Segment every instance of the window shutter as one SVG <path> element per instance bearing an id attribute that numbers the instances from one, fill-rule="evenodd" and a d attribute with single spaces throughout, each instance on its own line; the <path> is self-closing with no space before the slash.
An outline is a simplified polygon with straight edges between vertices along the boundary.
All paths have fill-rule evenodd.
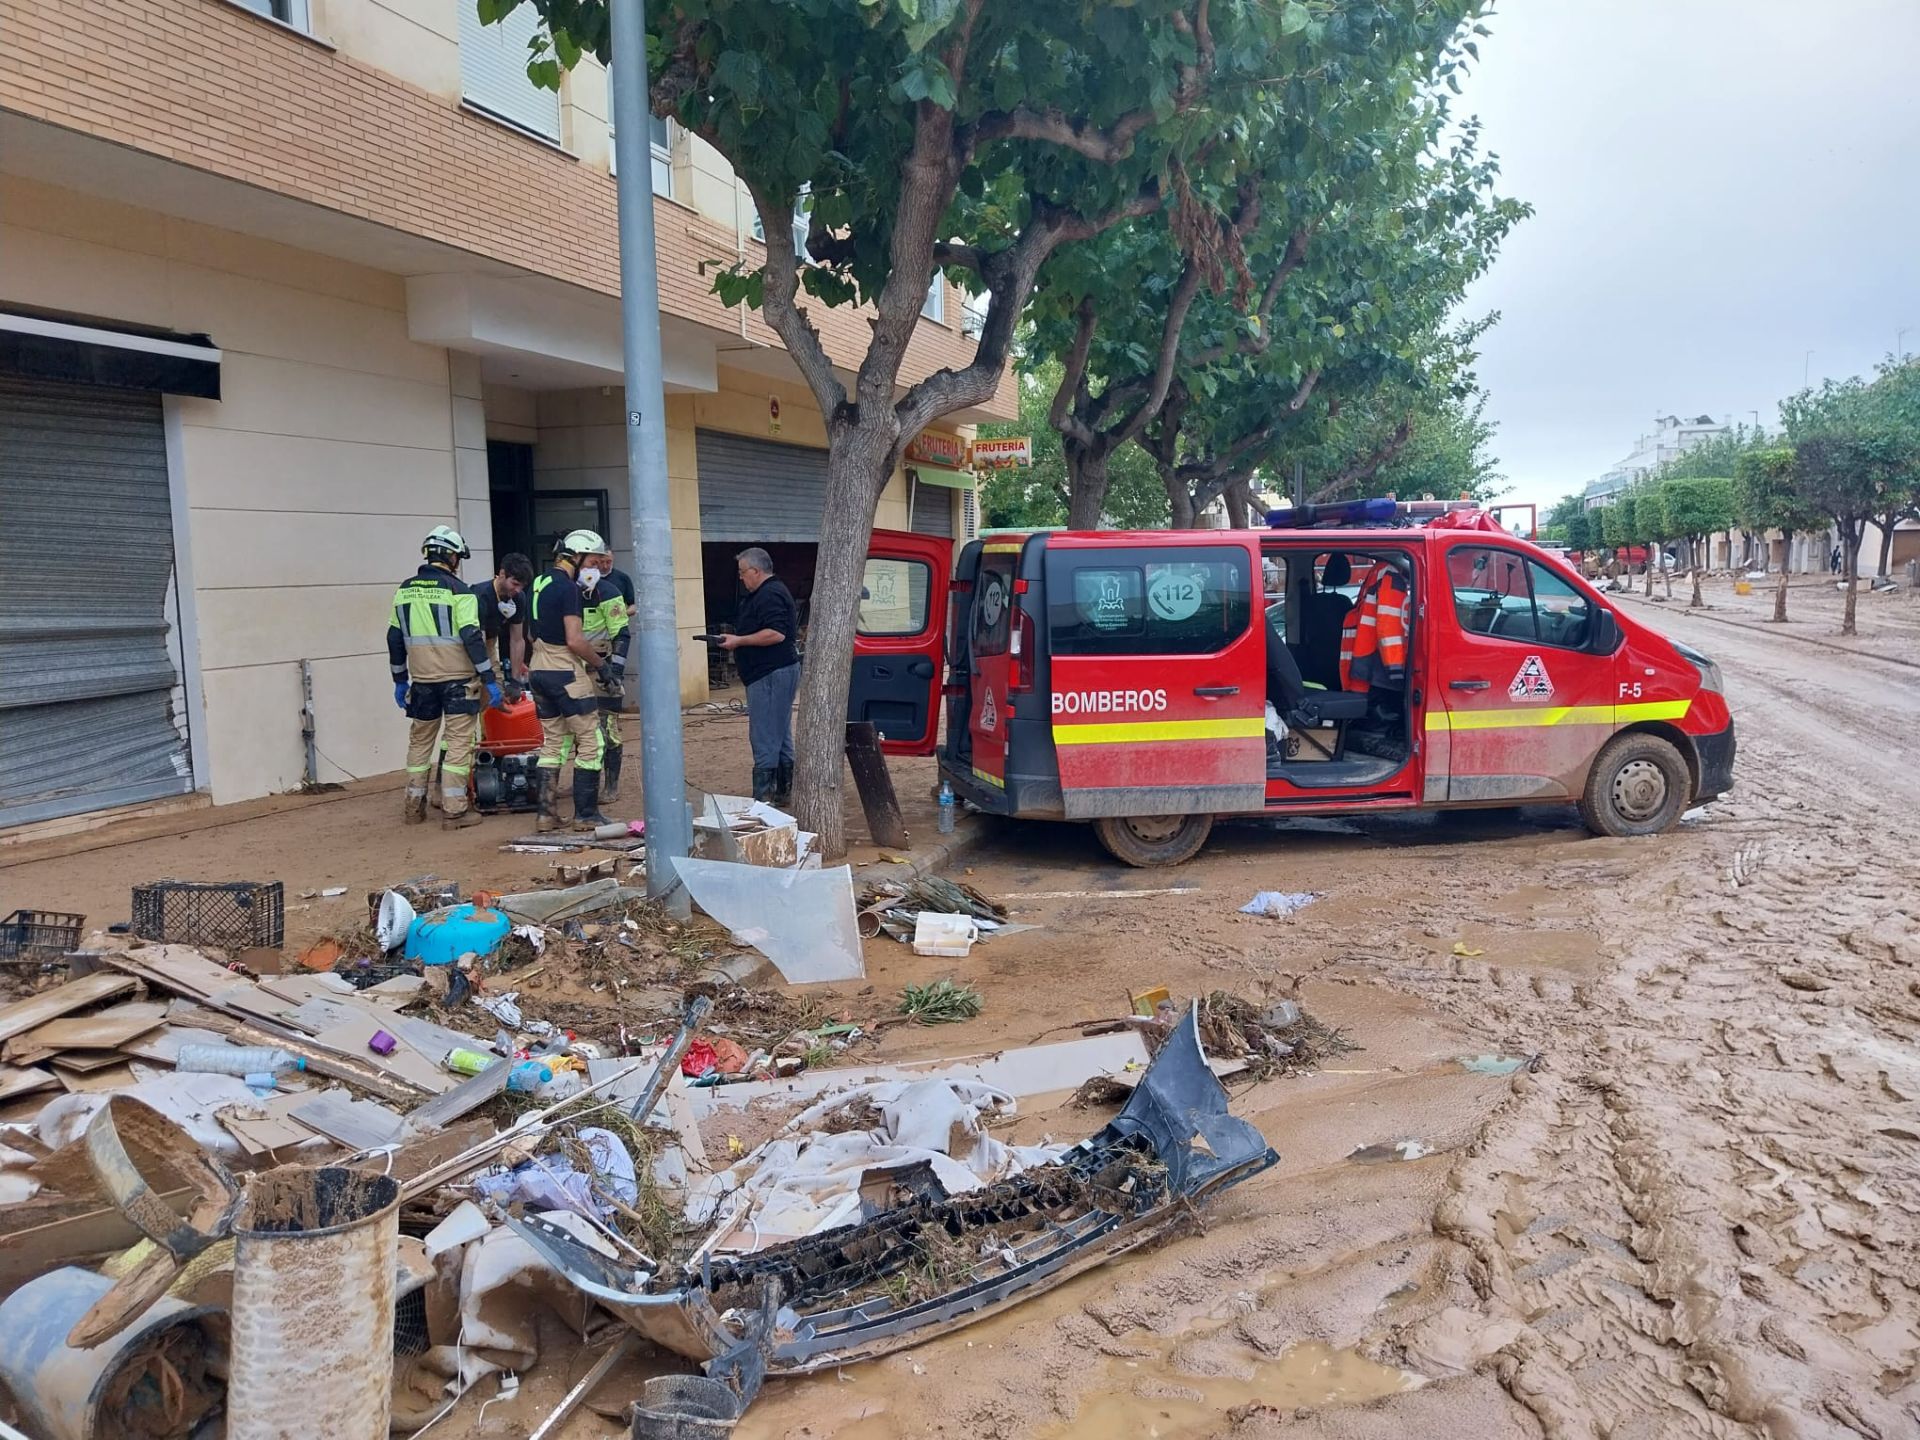
<path id="1" fill-rule="evenodd" d="M 532 5 L 520 5 L 498 25 L 482 25 L 474 0 L 459 0 L 460 44 L 464 98 L 470 103 L 497 117 L 556 142 L 560 139 L 560 106 L 558 94 L 535 85 L 526 73 L 530 42 L 540 30 L 540 17 Z"/>

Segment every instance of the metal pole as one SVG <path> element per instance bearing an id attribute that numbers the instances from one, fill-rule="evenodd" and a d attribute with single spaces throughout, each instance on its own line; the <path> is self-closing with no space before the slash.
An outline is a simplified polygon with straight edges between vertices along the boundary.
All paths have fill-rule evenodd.
<path id="1" fill-rule="evenodd" d="M 1304 459 L 1296 457 L 1294 466 L 1292 503 L 1296 509 L 1304 507 L 1306 503 L 1306 492 L 1304 474 Z"/>
<path id="2" fill-rule="evenodd" d="M 629 496 L 636 597 L 635 618 L 649 893 L 678 915 L 689 914 L 689 902 L 672 861 L 689 854 L 693 828 L 686 801 L 683 738 L 679 701 L 679 669 L 653 205 L 644 0 L 610 0 L 611 83 L 615 129 Z"/>

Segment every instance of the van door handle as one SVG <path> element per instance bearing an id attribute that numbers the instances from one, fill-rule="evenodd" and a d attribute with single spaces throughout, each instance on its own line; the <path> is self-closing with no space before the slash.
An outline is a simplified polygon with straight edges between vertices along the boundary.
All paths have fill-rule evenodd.
<path id="1" fill-rule="evenodd" d="M 1237 686 L 1209 686 L 1195 687 L 1192 693 L 1197 696 L 1212 699 L 1230 697 L 1239 693 L 1241 687 Z"/>
<path id="2" fill-rule="evenodd" d="M 1449 689 L 1464 691 L 1478 691 L 1490 688 L 1490 682 L 1484 679 L 1457 679 L 1449 682 Z"/>

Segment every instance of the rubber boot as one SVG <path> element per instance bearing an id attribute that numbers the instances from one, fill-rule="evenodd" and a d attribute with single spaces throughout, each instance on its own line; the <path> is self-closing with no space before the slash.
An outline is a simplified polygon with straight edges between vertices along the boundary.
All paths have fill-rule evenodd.
<path id="1" fill-rule="evenodd" d="M 612 823 L 609 817 L 601 813 L 599 806 L 600 772 L 576 769 L 573 779 L 574 818 L 572 827 L 577 830 L 591 830 L 600 825 Z"/>
<path id="2" fill-rule="evenodd" d="M 443 816 L 442 825 L 443 830 L 454 830 L 473 827 L 482 823 L 482 816 L 476 811 L 470 808 L 455 814 L 447 814 Z"/>
<path id="3" fill-rule="evenodd" d="M 771 802 L 778 807 L 784 808 L 790 804 L 793 780 L 793 762 L 781 762 L 777 767 Z"/>
<path id="4" fill-rule="evenodd" d="M 536 767 L 533 772 L 533 798 L 537 813 L 536 830 L 541 833 L 561 829 L 561 822 L 555 810 L 557 772 L 549 768 Z"/>
<path id="5" fill-rule="evenodd" d="M 624 745 L 606 747 L 603 755 L 600 797 L 609 803 L 617 801 Z"/>
<path id="6" fill-rule="evenodd" d="M 756 801 L 771 802 L 774 795 L 778 772 L 775 767 L 755 767 L 752 772 L 752 798 Z"/>
<path id="7" fill-rule="evenodd" d="M 411 825 L 425 822 L 428 797 L 424 792 L 417 794 L 410 791 L 404 795 L 404 823 Z"/>

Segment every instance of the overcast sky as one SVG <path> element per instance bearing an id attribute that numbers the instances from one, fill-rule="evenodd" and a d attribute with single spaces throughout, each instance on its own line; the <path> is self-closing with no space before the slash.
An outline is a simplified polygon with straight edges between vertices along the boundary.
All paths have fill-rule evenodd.
<path id="1" fill-rule="evenodd" d="M 1500 427 L 1495 446 L 1515 498 L 1547 502 L 1584 485 L 1626 454 L 1659 413 L 1774 420 L 1774 403 L 1811 378 L 1864 373 L 1893 349 L 1902 327 L 1908 352 L 1920 351 L 1920 0 L 1507 0 L 1492 18 L 1464 104 L 1484 120 L 1486 144 L 1502 158 L 1505 192 L 1533 203 L 1537 214 L 1511 234 L 1492 270 L 1469 297 L 1474 314 L 1497 308 L 1504 318 L 1486 338 L 1479 372 Z"/>

